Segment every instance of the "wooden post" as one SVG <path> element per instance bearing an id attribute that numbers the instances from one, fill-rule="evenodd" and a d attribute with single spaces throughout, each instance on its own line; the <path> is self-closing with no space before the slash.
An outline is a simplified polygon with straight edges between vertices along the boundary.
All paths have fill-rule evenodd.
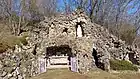
<path id="1" fill-rule="evenodd" d="M 39 74 L 45 72 L 46 72 L 46 59 L 43 55 L 41 58 L 40 56 L 38 60 L 39 62 Z"/>
<path id="2" fill-rule="evenodd" d="M 71 71 L 76 72 L 78 72 L 77 61 L 76 57 L 71 57 Z"/>

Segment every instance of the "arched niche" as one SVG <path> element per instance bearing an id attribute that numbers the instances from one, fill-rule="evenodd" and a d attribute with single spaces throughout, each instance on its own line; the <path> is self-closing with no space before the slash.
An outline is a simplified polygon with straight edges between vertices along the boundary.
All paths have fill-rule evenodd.
<path id="1" fill-rule="evenodd" d="M 70 61 L 71 63 L 71 58 L 73 57 L 72 48 L 68 45 L 61 45 L 59 46 L 51 46 L 46 48 L 46 52 L 47 64 L 47 68 L 51 69 L 55 68 L 53 69 L 58 68 L 69 68 L 71 70 L 70 66 L 71 68 L 70 64 L 71 65 Z"/>
<path id="2" fill-rule="evenodd" d="M 81 20 L 80 22 L 77 22 L 76 25 L 76 37 L 83 37 L 84 36 L 84 32 Z"/>

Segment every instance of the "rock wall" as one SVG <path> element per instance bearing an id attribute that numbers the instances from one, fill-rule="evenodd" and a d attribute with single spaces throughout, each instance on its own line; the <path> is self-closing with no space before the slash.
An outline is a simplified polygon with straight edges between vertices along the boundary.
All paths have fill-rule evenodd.
<path id="1" fill-rule="evenodd" d="M 0 54 L 0 79 L 25 79 L 35 75 L 38 74 L 38 62 L 37 58 L 39 58 L 31 53 L 33 50 L 33 48 L 29 48 L 27 49 L 26 47 L 26 50 L 24 45 L 24 48 L 22 48 L 18 46 L 17 47 L 16 45 L 15 50 L 11 50 L 11 49 L 8 50 L 2 54 Z"/>

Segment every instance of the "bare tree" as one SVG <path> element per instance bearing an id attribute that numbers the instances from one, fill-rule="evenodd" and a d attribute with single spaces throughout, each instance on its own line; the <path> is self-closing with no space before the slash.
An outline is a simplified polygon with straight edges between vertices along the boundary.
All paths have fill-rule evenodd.
<path id="1" fill-rule="evenodd" d="M 40 13 L 46 16 L 54 16 L 56 14 L 57 4 L 57 0 L 37 0 L 37 3 L 39 10 Z"/>

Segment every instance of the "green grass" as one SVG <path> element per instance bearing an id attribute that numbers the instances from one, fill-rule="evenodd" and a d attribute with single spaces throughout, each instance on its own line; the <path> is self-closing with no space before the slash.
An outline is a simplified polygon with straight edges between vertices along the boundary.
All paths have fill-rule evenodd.
<path id="1" fill-rule="evenodd" d="M 139 69 L 131 63 L 127 61 L 123 60 L 110 60 L 110 63 L 111 69 L 116 70 L 128 70 L 137 71 Z"/>
<path id="2" fill-rule="evenodd" d="M 56 69 L 52 70 L 49 70 L 46 72 L 34 77 L 30 78 L 31 79 L 139 79 L 140 77 L 140 73 L 138 73 L 130 71 L 123 72 L 117 73 L 111 73 L 100 70 L 96 69 L 98 70 L 93 70 L 85 74 L 81 74 L 69 71 L 68 69 Z"/>

